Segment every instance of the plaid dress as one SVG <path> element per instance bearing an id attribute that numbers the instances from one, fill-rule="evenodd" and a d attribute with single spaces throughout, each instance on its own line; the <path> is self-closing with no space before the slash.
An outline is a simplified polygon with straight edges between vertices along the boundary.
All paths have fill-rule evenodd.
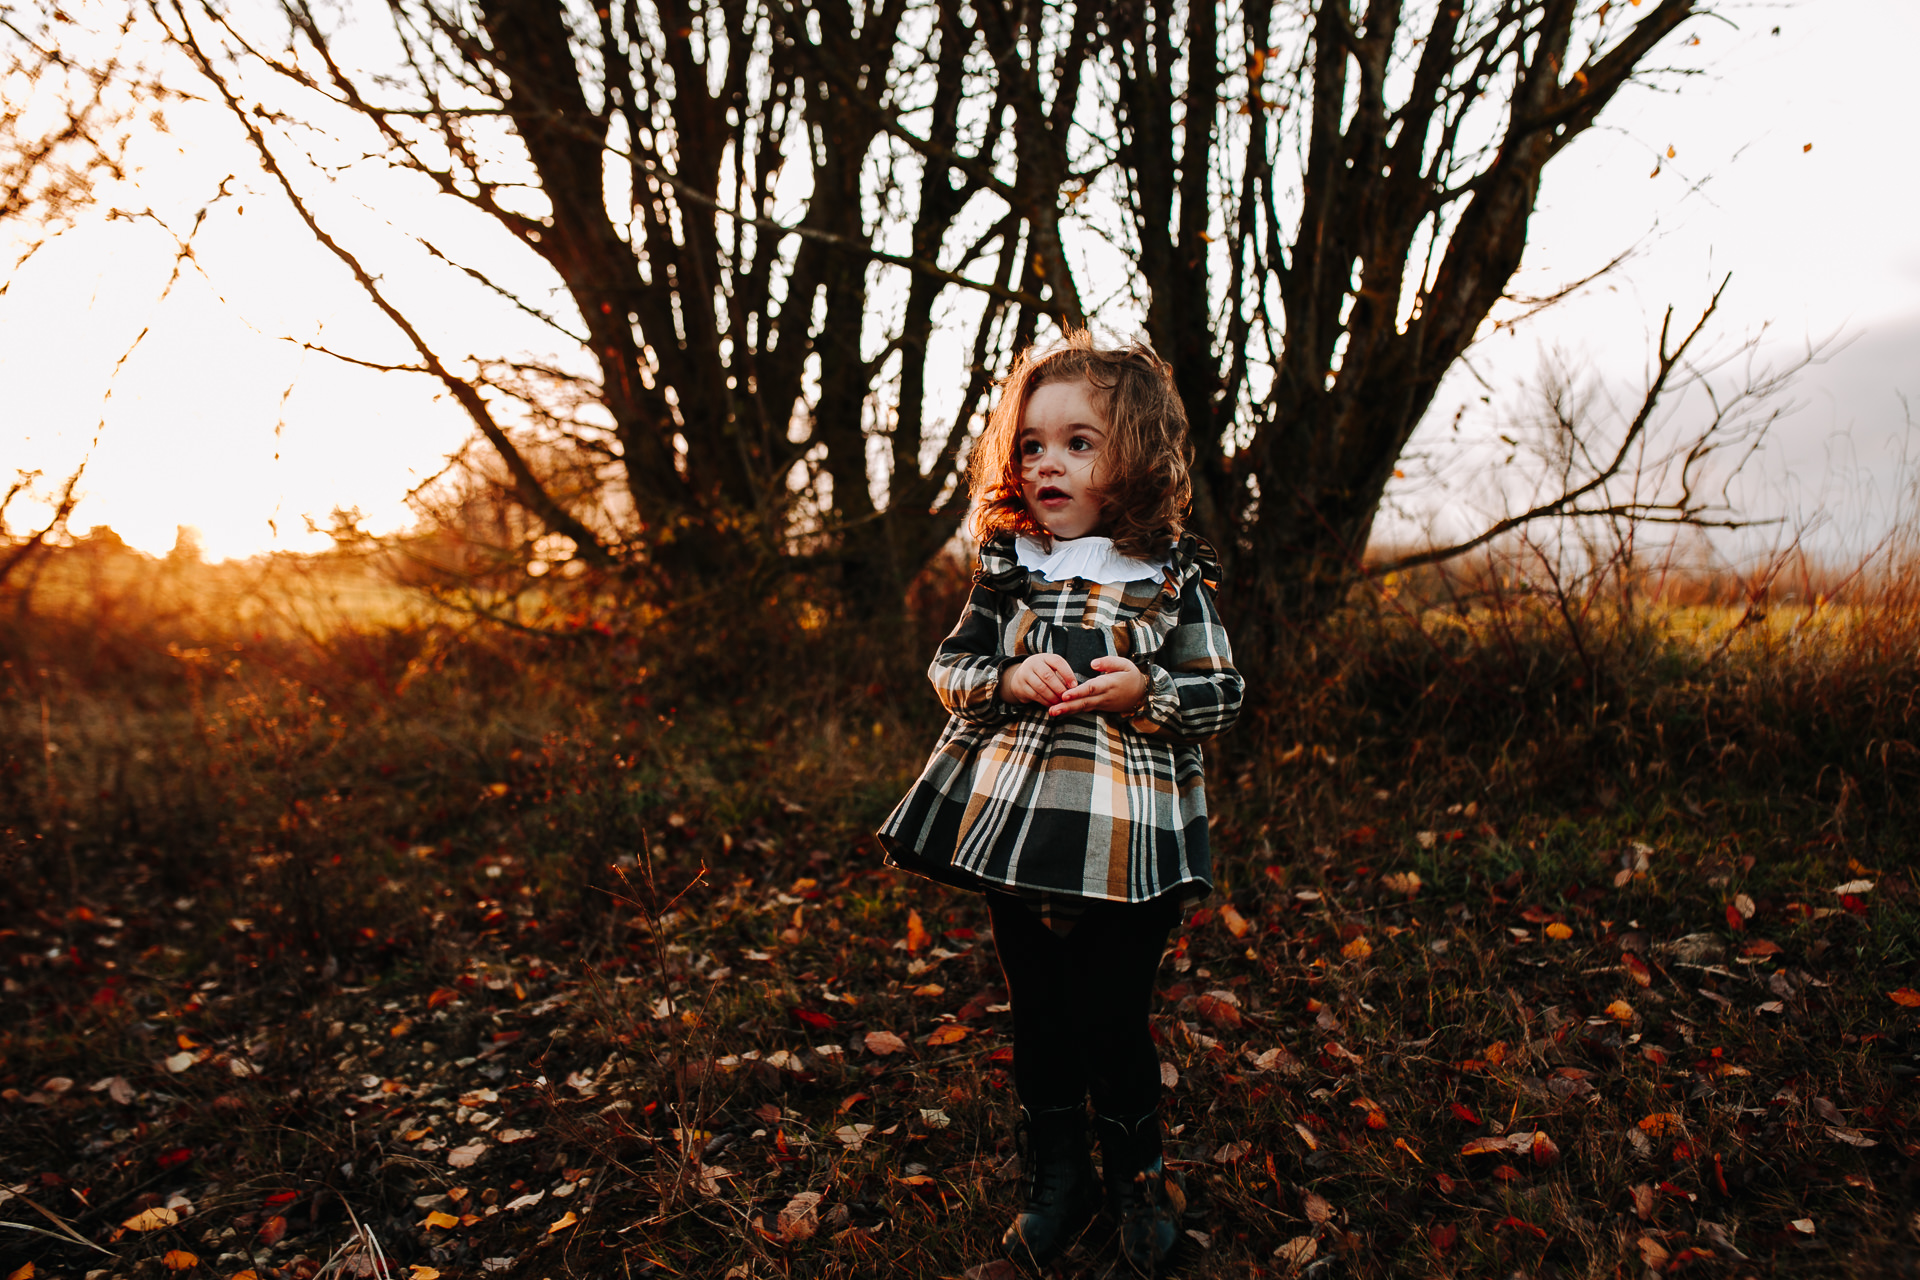
<path id="1" fill-rule="evenodd" d="M 1177 544 L 1163 578 L 1108 585 L 1074 577 L 1056 583 L 1020 567 L 1011 538 L 997 538 L 981 548 L 981 565 L 961 620 L 936 653 L 928 675 L 951 717 L 918 780 L 878 832 L 891 865 L 964 887 L 1126 902 L 1145 902 L 1170 893 L 1196 900 L 1212 887 L 1201 741 L 1232 726 L 1244 693 L 1207 579 L 1219 569 L 1206 545 L 1190 535 Z M 997 696 L 1001 671 L 1026 656 L 1044 652 L 1066 656 L 1082 679 L 1092 677 L 1091 659 L 1103 655 L 1129 656 L 1151 680 L 1147 704 L 1135 719 L 1099 712 L 1050 718 L 1041 704 L 1004 702 Z"/>

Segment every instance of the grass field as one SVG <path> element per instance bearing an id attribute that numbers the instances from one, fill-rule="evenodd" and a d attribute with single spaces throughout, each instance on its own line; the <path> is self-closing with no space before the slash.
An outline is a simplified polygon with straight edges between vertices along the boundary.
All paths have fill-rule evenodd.
<path id="1" fill-rule="evenodd" d="M 918 672 L 951 611 L 951 585 L 882 643 L 775 608 L 725 634 L 636 633 L 607 602 L 576 603 L 546 638 L 455 620 L 375 583 L 367 597 L 304 613 L 263 578 L 253 614 L 190 580 L 160 605 L 155 577 L 125 567 L 9 612 L 0 725 L 0 804 L 9 890 L 0 913 L 0 1276 L 800 1276 L 997 1277 L 993 1244 L 1017 1200 L 1005 997 L 978 902 L 883 869 L 869 833 L 917 770 L 941 720 Z M 1210 759 L 1219 892 L 1176 933 L 1153 1013 L 1189 1227 L 1174 1272 L 1192 1276 L 1920 1276 L 1920 903 L 1914 876 L 1920 693 L 1913 597 L 1887 580 L 1835 606 L 1777 610 L 1504 592 L 1372 599 L 1255 672 L 1262 696 Z M 1096 1277 L 1114 1260 L 1097 1227 L 1059 1274 Z"/>

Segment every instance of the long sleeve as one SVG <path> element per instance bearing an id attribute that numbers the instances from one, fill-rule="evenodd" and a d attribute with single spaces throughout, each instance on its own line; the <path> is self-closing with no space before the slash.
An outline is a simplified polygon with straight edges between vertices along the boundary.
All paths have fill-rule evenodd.
<path id="1" fill-rule="evenodd" d="M 1179 742 L 1198 742 L 1228 730 L 1236 720 L 1244 697 L 1244 680 L 1234 665 L 1229 639 L 1214 605 L 1210 590 L 1197 575 L 1181 593 L 1178 622 L 1157 651 L 1141 664 L 1151 683 L 1145 711 L 1130 722 L 1138 732 Z"/>
<path id="2" fill-rule="evenodd" d="M 1014 716 L 1018 709 L 997 697 L 1001 672 L 1013 659 L 1001 649 L 1005 623 L 999 613 L 1005 598 L 997 591 L 976 583 L 956 627 L 940 645 L 927 673 L 941 702 L 951 714 L 976 724 L 994 723 Z"/>

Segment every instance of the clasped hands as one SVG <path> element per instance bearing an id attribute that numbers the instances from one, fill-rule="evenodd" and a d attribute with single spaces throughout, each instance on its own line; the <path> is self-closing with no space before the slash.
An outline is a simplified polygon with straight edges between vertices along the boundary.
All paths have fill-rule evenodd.
<path id="1" fill-rule="evenodd" d="M 1002 671 L 998 696 L 1010 703 L 1032 702 L 1046 706 L 1050 717 L 1092 712 L 1131 712 L 1143 707 L 1151 685 L 1147 676 L 1129 659 L 1112 655 L 1093 659 L 1091 665 L 1100 675 L 1080 683 L 1068 662 L 1057 654 L 1034 654 Z"/>

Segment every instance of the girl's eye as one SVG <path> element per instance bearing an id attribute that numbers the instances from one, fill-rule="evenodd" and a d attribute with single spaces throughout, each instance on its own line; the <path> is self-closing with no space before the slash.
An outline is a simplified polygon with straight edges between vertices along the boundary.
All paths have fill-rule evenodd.
<path id="1" fill-rule="evenodd" d="M 1019 447 L 1021 455 L 1036 455 L 1042 451 L 1040 443 L 1036 440 L 1027 440 L 1020 443 Z"/>
<path id="2" fill-rule="evenodd" d="M 1074 437 L 1070 443 L 1069 448 L 1075 451 L 1085 451 L 1092 448 L 1092 443 L 1084 437 Z"/>

